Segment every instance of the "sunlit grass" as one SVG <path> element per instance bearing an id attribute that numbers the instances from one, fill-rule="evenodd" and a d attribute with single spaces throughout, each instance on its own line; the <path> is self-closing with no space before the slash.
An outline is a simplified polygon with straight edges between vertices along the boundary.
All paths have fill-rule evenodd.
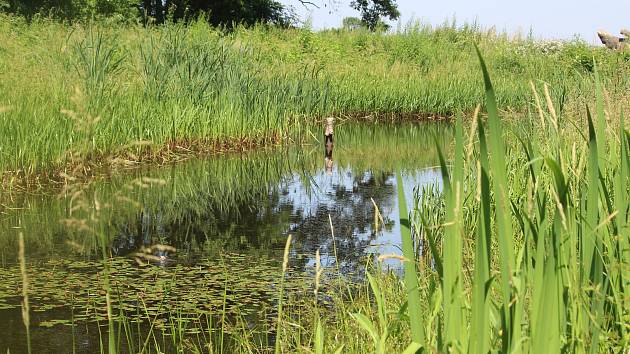
<path id="1" fill-rule="evenodd" d="M 68 26 L 43 19 L 28 24 L 17 18 L 2 16 L 0 20 L 0 42 L 4 43 L 0 57 L 0 68 L 4 74 L 0 86 L 0 107 L 8 107 L 0 116 L 0 168 L 8 184 L 12 179 L 63 171 L 76 173 L 104 165 L 119 169 L 108 161 L 111 156 L 133 161 L 161 161 L 174 159 L 178 154 L 245 148 L 297 140 L 304 127 L 325 116 L 364 113 L 425 114 L 443 116 L 472 111 L 483 98 L 478 88 L 482 81 L 476 73 L 476 57 L 469 49 L 472 42 L 479 43 L 495 73 L 495 82 L 502 88 L 497 94 L 498 109 L 526 112 L 531 108 L 529 81 L 549 83 L 560 117 L 589 99 L 592 92 L 592 58 L 596 57 L 600 66 L 600 78 L 613 97 L 622 97 L 628 88 L 627 55 L 593 49 L 580 42 L 571 42 L 550 51 L 528 39 L 511 40 L 505 36 L 468 25 L 432 28 L 412 24 L 394 35 L 359 31 L 329 31 L 314 33 L 306 29 L 278 29 L 261 26 L 224 33 L 200 21 L 186 27 L 174 24 L 153 28 L 115 25 L 97 22 L 87 26 Z"/>
<path id="2" fill-rule="evenodd" d="M 298 124 L 312 117 L 345 111 L 468 113 L 482 100 L 484 114 L 471 120 L 471 126 L 459 119 L 455 122 L 453 160 L 439 159 L 445 188 L 417 190 L 411 216 L 407 213 L 402 184 L 398 178 L 404 278 L 366 260 L 367 276 L 351 290 L 338 269 L 323 269 L 330 282 L 323 289 L 315 285 L 326 306 L 313 306 L 311 277 L 299 283 L 309 291 L 288 291 L 282 282 L 292 263 L 288 242 L 275 304 L 282 304 L 265 336 L 257 337 L 244 325 L 231 335 L 235 345 L 227 349 L 208 323 L 199 325 L 209 336 L 192 343 L 180 334 L 185 330 L 174 308 L 170 326 L 172 345 L 179 350 L 261 352 L 388 352 L 509 353 L 620 352 L 628 348 L 630 233 L 629 223 L 630 134 L 618 106 L 607 98 L 626 86 L 623 53 L 613 53 L 599 64 L 588 64 L 601 52 L 572 46 L 549 57 L 526 47 L 524 60 L 510 51 L 514 43 L 479 30 L 418 30 L 390 37 L 361 32 L 313 34 L 302 30 L 239 29 L 224 38 L 200 23 L 190 28 L 138 29 L 154 36 L 139 49 L 129 49 L 141 42 L 135 33 L 102 28 L 126 39 L 120 52 L 104 37 L 86 34 L 72 46 L 89 60 L 74 63 L 70 57 L 65 73 L 79 66 L 74 79 L 90 91 L 84 100 L 73 103 L 64 95 L 49 91 L 32 76 L 12 94 L 9 86 L 20 82 L 16 72 L 1 87 L 9 96 L 0 106 L 11 107 L 0 115 L 0 129 L 7 134 L 0 160 L 4 169 L 38 170 L 77 156 L 83 159 L 138 141 L 150 140 L 155 144 L 225 138 L 257 138 L 267 133 L 293 134 Z M 266 195 L 268 183 L 283 176 L 283 165 L 263 160 L 235 161 L 208 166 L 218 174 L 195 169 L 153 200 L 143 200 L 141 204 L 166 203 L 167 217 L 177 218 L 183 204 L 199 207 L 210 200 L 226 210 L 251 196 Z M 102 337 L 113 351 L 115 341 L 141 339 L 140 351 L 165 349 L 153 332 L 143 337 L 128 326 L 124 314 L 114 317 L 109 299 L 111 288 L 105 283 L 108 330 Z M 32 34 L 19 37 L 25 43 L 50 38 L 52 46 L 64 43 L 49 33 L 64 33 L 65 28 L 45 22 L 31 25 L 5 23 L 3 28 Z M 378 147 L 387 144 L 387 132 L 361 131 L 335 137 L 378 158 Z M 101 246 L 106 270 L 109 261 L 106 232 L 98 223 L 92 231 L 98 237 L 85 247 Z M 231 51 L 244 42 L 253 48 L 261 37 L 273 44 L 252 56 L 247 52 L 236 55 Z M 413 50 L 406 60 L 394 60 L 388 66 L 382 63 L 391 48 Z M 64 107 L 77 117 L 97 121 L 82 128 L 58 113 Z M 87 194 L 91 204 L 86 213 L 76 217 L 93 221 L 99 195 Z M 438 53 L 456 58 L 440 61 L 412 43 L 416 40 Z M 337 69 L 331 64 L 338 53 L 351 59 Z M 384 161 L 385 167 L 402 170 L 408 162 Z M 505 119 L 503 109 L 523 110 L 517 118 Z M 52 87 L 70 90 L 53 72 Z M 474 38 L 482 48 L 477 57 L 468 44 Z M 405 137 L 411 141 L 426 136 L 410 129 Z M 310 60 L 313 71 L 295 69 Z M 363 145 L 362 133 L 373 138 L 373 144 Z M 426 141 L 415 141 L 416 149 L 428 149 Z M 307 159 L 302 167 L 306 173 L 315 165 Z M 24 61 L 48 54 L 37 50 Z M 551 92 L 537 81 L 530 85 L 530 80 L 548 81 Z M 414 146 L 401 144 L 402 156 Z M 139 180 L 139 185 L 152 187 L 149 179 Z M 421 69 L 415 60 L 426 53 Z M 544 100 L 533 98 L 542 87 Z M 44 94 L 39 99 L 25 88 Z M 358 58 L 368 53 L 367 65 Z M 287 61 L 287 66 L 264 66 Z M 426 38 L 443 39 L 431 45 Z M 590 105 L 577 111 L 578 102 Z M 42 38 L 32 33 L 43 28 Z M 352 71 L 349 64 L 366 70 Z M 341 150 L 337 159 L 348 159 Z M 390 71 L 395 80 L 384 79 Z"/>

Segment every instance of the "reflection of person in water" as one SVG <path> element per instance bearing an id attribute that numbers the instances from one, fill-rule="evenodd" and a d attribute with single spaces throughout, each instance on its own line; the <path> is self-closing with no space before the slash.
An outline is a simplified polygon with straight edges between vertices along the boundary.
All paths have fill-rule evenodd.
<path id="1" fill-rule="evenodd" d="M 330 175 L 332 174 L 333 166 L 333 161 L 332 157 L 333 147 L 332 143 L 328 144 L 326 144 L 325 153 L 325 166 L 326 172 L 329 176 Z"/>
<path id="2" fill-rule="evenodd" d="M 325 168 L 328 175 L 332 175 L 333 164 L 333 160 L 332 156 L 333 150 L 333 124 L 334 118 L 330 117 L 326 118 L 325 135 Z"/>

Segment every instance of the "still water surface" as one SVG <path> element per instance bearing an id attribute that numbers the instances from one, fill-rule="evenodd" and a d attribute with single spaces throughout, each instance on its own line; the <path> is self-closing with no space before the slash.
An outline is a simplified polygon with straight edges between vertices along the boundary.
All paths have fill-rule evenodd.
<path id="1" fill-rule="evenodd" d="M 106 343 L 106 337 L 95 321 L 105 322 L 102 264 L 103 250 L 112 256 L 111 275 L 115 308 L 124 312 L 139 332 L 146 331 L 142 324 L 142 312 L 156 318 L 157 327 L 166 328 L 173 316 L 169 309 L 180 309 L 178 316 L 198 319 L 201 314 L 211 316 L 223 308 L 244 318 L 252 328 L 274 312 L 274 296 L 286 238 L 290 233 L 294 239 L 291 250 L 291 274 L 297 279 L 312 273 L 316 251 L 320 250 L 322 267 L 328 271 L 340 272 L 350 279 L 363 270 L 368 259 L 384 254 L 400 254 L 396 173 L 401 172 L 408 205 L 413 206 L 414 189 L 432 185 L 439 189 L 441 184 L 435 140 L 449 155 L 452 133 L 449 125 L 437 123 L 409 124 L 400 125 L 342 124 L 335 128 L 335 146 L 330 152 L 314 139 L 313 144 L 195 160 L 158 168 L 133 170 L 87 186 L 71 186 L 63 192 L 32 196 L 24 195 L 11 202 L 0 215 L 0 352 L 22 353 L 27 349 L 20 311 L 21 280 L 17 260 L 17 240 L 20 233 L 24 235 L 30 280 L 33 352 L 99 352 L 101 337 Z M 121 344 L 121 351 L 138 351 L 142 343 L 135 345 Z M 377 206 L 383 219 L 374 214 Z M 398 267 L 395 262 L 384 266 Z"/>

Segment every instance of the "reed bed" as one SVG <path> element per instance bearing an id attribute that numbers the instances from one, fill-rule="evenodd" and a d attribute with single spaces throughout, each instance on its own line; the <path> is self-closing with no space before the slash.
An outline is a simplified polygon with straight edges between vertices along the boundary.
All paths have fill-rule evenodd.
<path id="1" fill-rule="evenodd" d="M 363 282 L 350 286 L 334 267 L 324 268 L 316 261 L 313 278 L 300 278 L 299 285 L 288 290 L 282 284 L 277 290 L 277 303 L 283 306 L 263 337 L 240 326 L 224 340 L 217 337 L 224 328 L 198 322 L 205 334 L 195 336 L 173 335 L 167 344 L 154 332 L 146 337 L 131 327 L 102 334 L 111 343 L 103 348 L 123 348 L 113 343 L 146 338 L 141 352 L 160 350 L 204 352 L 289 352 L 318 353 L 399 352 L 403 353 L 434 352 L 484 353 L 493 352 L 554 353 L 575 352 L 580 353 L 621 352 L 628 346 L 628 295 L 626 291 L 629 252 L 628 205 L 630 162 L 630 135 L 619 107 L 606 104 L 606 92 L 595 74 L 595 95 L 594 114 L 587 105 L 583 119 L 574 118 L 574 124 L 563 124 L 569 117 L 559 116 L 551 98 L 547 107 L 536 103 L 534 91 L 531 98 L 537 111 L 516 124 L 500 117 L 489 72 L 479 54 L 484 80 L 487 116 L 475 115 L 470 124 L 465 125 L 461 116 L 455 122 L 454 156 L 448 164 L 437 145 L 444 184 L 441 191 L 431 187 L 416 190 L 411 213 L 407 213 L 404 193 L 399 182 L 400 222 L 402 226 L 403 256 L 390 256 L 401 261 L 404 274 L 385 270 L 379 262 L 385 257 L 366 259 L 365 268 L 369 270 Z M 291 238 L 286 245 L 278 283 L 284 282 L 292 267 Z M 174 308 L 172 323 L 167 328 L 174 334 L 187 331 Z M 121 327 L 127 320 L 123 313 L 112 320 Z"/>
<path id="2" fill-rule="evenodd" d="M 399 199 L 402 225 L 404 278 L 377 268 L 365 281 L 366 295 L 337 301 L 323 329 L 337 344 L 326 347 L 332 352 L 340 342 L 353 352 L 399 352 L 512 353 L 583 353 L 624 352 L 630 340 L 626 323 L 630 310 L 626 288 L 629 263 L 628 193 L 630 186 L 630 133 L 625 127 L 623 110 L 605 104 L 605 91 L 599 80 L 596 67 L 594 114 L 587 105 L 577 126 L 565 125 L 550 99 L 548 106 L 536 105 L 537 112 L 516 126 L 500 119 L 493 86 L 486 65 L 478 51 L 484 79 L 487 113 L 487 121 L 477 117 L 465 130 L 460 117 L 455 124 L 454 158 L 449 164 L 442 158 L 441 164 L 444 187 L 441 192 L 428 188 L 416 191 L 416 202 L 409 227 L 403 195 Z M 286 348 L 309 347 L 315 334 L 297 339 Z M 312 326 L 320 320 L 312 319 L 308 323 Z M 414 243 L 425 245 L 417 250 Z"/>
<path id="3" fill-rule="evenodd" d="M 579 40 L 549 47 L 529 39 L 515 39 L 470 25 L 449 24 L 433 28 L 413 23 L 390 34 L 338 30 L 315 33 L 307 29 L 279 29 L 260 25 L 250 28 L 238 27 L 228 32 L 210 27 L 202 20 L 188 25 L 170 24 L 158 27 L 122 26 L 105 22 L 69 26 L 45 19 L 37 19 L 29 23 L 19 18 L 2 16 L 0 20 L 0 69 L 3 73 L 0 85 L 0 169 L 5 187 L 18 184 L 20 179 L 52 178 L 62 172 L 69 174 L 85 173 L 103 165 L 115 170 L 120 168 L 120 162 L 156 161 L 163 162 L 184 154 L 235 150 L 299 140 L 304 127 L 315 124 L 320 117 L 379 113 L 402 119 L 411 115 L 448 117 L 458 112 L 471 112 L 482 98 L 478 88 L 482 81 L 475 74 L 476 58 L 467 48 L 474 42 L 479 43 L 496 73 L 495 78 L 502 89 L 496 96 L 501 110 L 523 112 L 531 109 L 529 81 L 549 82 L 558 111 L 579 107 L 592 93 L 592 58 L 597 57 L 601 80 L 613 97 L 624 97 L 628 87 L 628 55 L 590 47 Z"/>
<path id="4" fill-rule="evenodd" d="M 0 89 L 5 101 L 0 102 L 1 170 L 25 174 L 119 153 L 129 154 L 156 153 L 150 146 L 186 146 L 183 142 L 248 141 L 295 134 L 314 117 L 345 112 L 430 112 L 455 115 L 453 158 L 447 159 L 438 145 L 444 189 L 417 189 L 409 214 L 399 181 L 400 218 L 403 246 L 402 277 L 395 271 L 384 271 L 378 260 L 366 259 L 367 276 L 354 288 L 334 269 L 322 269 L 317 260 L 314 277 L 289 290 L 284 282 L 292 264 L 290 237 L 287 241 L 276 296 L 276 320 L 258 336 L 241 317 L 228 339 L 223 339 L 229 275 L 226 271 L 223 309 L 196 320 L 204 332 L 192 337 L 183 335 L 186 326 L 177 308 L 172 309 L 169 336 L 158 336 L 153 330 L 156 320 L 149 320 L 149 335 L 134 327 L 124 312 L 115 312 L 110 297 L 115 291 L 111 284 L 117 266 L 110 253 L 106 229 L 95 221 L 108 217 L 96 198 L 85 208 L 90 232 L 97 236 L 93 245 L 101 249 L 104 281 L 98 291 L 106 297 L 101 352 L 120 353 L 125 346 L 139 352 L 342 352 L 573 353 L 623 352 L 629 347 L 629 241 L 630 138 L 623 112 L 626 86 L 626 53 L 605 53 L 576 42 L 549 51 L 528 40 L 511 40 L 473 27 L 429 29 L 415 26 L 394 35 L 333 31 L 315 34 L 307 30 L 281 30 L 259 27 L 222 33 L 200 22 L 185 28 L 173 24 L 162 28 L 68 27 L 43 20 L 28 25 L 4 16 L 0 24 L 7 48 L 0 54 L 0 68 L 10 67 Z M 25 326 L 29 324 L 29 289 L 21 248 Z M 483 100 L 482 113 L 465 122 L 463 118 Z M 478 41 L 477 53 L 467 50 L 471 41 Z M 505 118 L 510 109 L 524 114 Z M 263 193 L 257 187 L 241 193 Z M 261 185 L 275 174 L 261 176 Z"/>

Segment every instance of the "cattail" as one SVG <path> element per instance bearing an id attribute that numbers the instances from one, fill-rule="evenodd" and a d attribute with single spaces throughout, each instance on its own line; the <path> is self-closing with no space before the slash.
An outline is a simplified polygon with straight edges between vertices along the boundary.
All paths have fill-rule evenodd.
<path id="1" fill-rule="evenodd" d="M 475 134 L 475 132 L 477 128 L 479 112 L 480 112 L 480 105 L 478 104 L 475 109 L 474 112 L 470 131 L 469 136 L 469 140 L 467 148 L 467 156 L 468 160 L 471 156 L 473 151 L 473 146 Z"/>
<path id="2" fill-rule="evenodd" d="M 557 114 L 556 114 L 555 110 L 549 91 L 548 85 L 545 83 L 543 87 L 544 87 L 545 98 L 546 98 L 548 109 L 550 113 L 552 120 L 552 122 L 554 126 L 556 131 L 558 131 L 559 130 Z"/>
<path id="3" fill-rule="evenodd" d="M 288 268 L 289 253 L 292 237 L 289 233 L 286 243 L 284 253 L 282 269 L 283 270 L 281 279 L 280 280 L 280 288 L 278 300 L 278 310 L 277 321 L 276 334 L 275 353 L 278 354 L 282 353 L 281 346 L 281 332 L 280 328 L 282 319 L 284 288 L 284 280 L 287 268 Z"/>
<path id="4" fill-rule="evenodd" d="M 537 109 L 541 123 L 541 128 L 543 128 L 546 126 L 545 121 L 544 115 L 538 94 L 534 84 L 531 80 L 530 82 L 530 86 L 533 93 Z"/>
<path id="5" fill-rule="evenodd" d="M 112 305 L 110 293 L 109 289 L 107 289 L 106 292 L 106 310 L 108 322 L 113 320 Z"/>
<path id="6" fill-rule="evenodd" d="M 391 260 L 389 259 L 397 260 L 401 262 L 406 262 L 410 260 L 408 259 L 403 256 L 395 254 L 384 254 L 386 255 L 381 255 L 378 257 L 378 261 L 381 262 L 385 261 L 386 260 Z"/>
<path id="7" fill-rule="evenodd" d="M 25 327 L 27 336 L 27 341 L 28 353 L 31 353 L 30 332 L 30 316 L 29 314 L 30 310 L 28 294 L 28 288 L 29 286 L 27 273 L 26 268 L 25 253 L 24 238 L 23 233 L 19 232 L 19 246 L 18 255 L 22 280 L 22 294 L 23 298 L 22 303 L 22 315 L 23 323 Z"/>
<path id="8" fill-rule="evenodd" d="M 318 291 L 320 286 L 320 282 L 321 274 L 324 272 L 321 268 L 320 256 L 320 252 L 318 248 L 316 252 L 315 269 L 315 286 L 314 291 L 315 299 L 315 303 L 317 303 L 318 293 Z"/>
<path id="9" fill-rule="evenodd" d="M 289 235 L 286 242 L 284 253 L 282 270 L 285 274 L 288 267 L 289 253 L 292 237 L 293 236 Z"/>
<path id="10" fill-rule="evenodd" d="M 373 198 L 370 198 L 373 205 L 375 209 L 374 214 L 375 232 L 378 232 L 379 226 L 379 218 L 381 223 L 381 224 L 385 224 L 384 220 L 376 203 Z"/>

